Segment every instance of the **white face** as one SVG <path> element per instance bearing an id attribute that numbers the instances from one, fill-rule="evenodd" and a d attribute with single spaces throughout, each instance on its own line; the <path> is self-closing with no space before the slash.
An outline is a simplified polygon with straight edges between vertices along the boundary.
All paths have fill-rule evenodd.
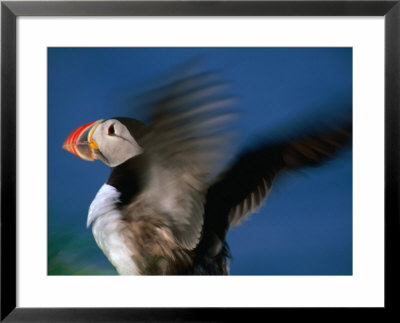
<path id="1" fill-rule="evenodd" d="M 109 119 L 99 124 L 95 130 L 91 138 L 95 143 L 99 149 L 93 149 L 95 158 L 96 159 L 100 160 L 110 167 L 116 167 L 132 157 L 142 153 L 142 149 L 131 135 L 128 129 L 119 121 L 115 119 Z"/>

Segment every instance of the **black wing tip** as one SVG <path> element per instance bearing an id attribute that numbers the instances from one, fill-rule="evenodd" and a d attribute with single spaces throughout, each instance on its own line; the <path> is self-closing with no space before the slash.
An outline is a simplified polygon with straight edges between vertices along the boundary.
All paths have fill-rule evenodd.
<path id="1" fill-rule="evenodd" d="M 351 143 L 352 135 L 352 124 L 342 124 L 344 125 L 333 127 L 317 132 L 311 133 L 296 140 L 290 142 L 285 148 L 282 155 L 285 169 L 293 169 L 310 166 L 315 167 L 321 165 L 326 161 L 335 158 L 338 153 Z"/>

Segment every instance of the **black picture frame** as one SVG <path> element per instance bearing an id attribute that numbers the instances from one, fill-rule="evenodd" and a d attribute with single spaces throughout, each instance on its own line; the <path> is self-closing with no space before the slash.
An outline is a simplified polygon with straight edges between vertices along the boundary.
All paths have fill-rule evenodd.
<path id="1" fill-rule="evenodd" d="M 202 321 L 251 321 L 261 317 L 267 319 L 265 311 L 273 311 L 283 319 L 286 315 L 298 315 L 310 317 L 309 309 L 317 316 L 327 314 L 334 318 L 343 316 L 334 309 L 316 309 L 276 308 L 272 309 L 216 308 L 123 308 L 16 308 L 17 293 L 16 288 L 16 148 L 16 19 L 20 16 L 384 16 L 385 22 L 385 304 L 384 308 L 363 309 L 364 314 L 373 319 L 388 314 L 393 315 L 399 304 L 398 299 L 400 267 L 397 260 L 400 250 L 399 188 L 399 159 L 400 155 L 399 142 L 400 72 L 400 0 L 390 1 L 270 1 L 41 1 L 2 1 L 1 6 L 1 321 L 8 322 L 97 322 Z M 346 314 L 354 310 L 360 313 L 360 309 L 346 309 Z"/>

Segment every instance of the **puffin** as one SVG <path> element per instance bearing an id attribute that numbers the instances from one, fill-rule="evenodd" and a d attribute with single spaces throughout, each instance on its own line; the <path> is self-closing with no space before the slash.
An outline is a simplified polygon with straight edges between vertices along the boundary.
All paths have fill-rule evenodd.
<path id="1" fill-rule="evenodd" d="M 67 151 L 86 161 L 101 161 L 110 168 L 110 174 L 90 205 L 86 225 L 91 228 L 96 243 L 120 275 L 229 275 L 230 252 L 226 240 L 228 231 L 258 210 L 265 202 L 275 180 L 281 173 L 312 166 L 318 166 L 335 157 L 351 140 L 352 128 L 351 121 L 341 121 L 322 126 L 310 127 L 305 131 L 272 140 L 262 136 L 249 142 L 235 157 L 231 152 L 236 140 L 232 126 L 239 113 L 232 108 L 235 98 L 225 94 L 226 84 L 216 81 L 213 73 L 196 73 L 180 76 L 147 93 L 148 100 L 141 110 L 148 116 L 146 124 L 133 117 L 115 117 L 89 122 L 77 128 L 68 135 L 63 145 Z"/>

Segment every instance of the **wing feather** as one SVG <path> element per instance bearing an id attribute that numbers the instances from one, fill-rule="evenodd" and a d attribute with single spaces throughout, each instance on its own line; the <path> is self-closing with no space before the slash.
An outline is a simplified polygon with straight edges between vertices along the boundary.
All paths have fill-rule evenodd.
<path id="1" fill-rule="evenodd" d="M 202 230 L 204 210 L 204 196 L 216 169 L 225 157 L 225 149 L 228 145 L 229 137 L 226 131 L 234 116 L 231 110 L 232 99 L 225 96 L 221 92 L 226 88 L 226 84 L 216 82 L 211 74 L 197 74 L 174 82 L 151 94 L 160 99 L 155 103 L 147 107 L 152 119 L 148 134 L 143 138 L 144 153 L 150 163 L 147 181 L 148 189 L 145 198 L 167 218 L 178 242 L 183 248 L 192 249 L 198 244 Z"/>
<path id="2" fill-rule="evenodd" d="M 273 143 L 261 143 L 255 148 L 240 155 L 227 171 L 222 174 L 209 189 L 206 198 L 204 230 L 202 240 L 198 247 L 199 253 L 220 250 L 214 246 L 218 240 L 221 247 L 230 226 L 240 223 L 244 219 L 263 204 L 271 189 L 274 180 L 279 173 L 284 170 L 290 170 L 310 166 L 317 166 L 336 155 L 337 150 L 343 147 L 350 140 L 352 129 L 351 125 L 342 125 L 324 132 L 305 135 L 294 139 Z"/>

